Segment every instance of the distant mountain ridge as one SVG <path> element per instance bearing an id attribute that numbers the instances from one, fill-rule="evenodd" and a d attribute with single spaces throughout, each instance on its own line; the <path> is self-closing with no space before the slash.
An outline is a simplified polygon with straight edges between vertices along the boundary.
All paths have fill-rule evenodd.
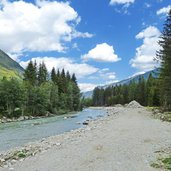
<path id="1" fill-rule="evenodd" d="M 159 73 L 159 69 L 155 69 L 150 71 L 149 71 L 143 74 L 141 74 L 125 79 L 121 81 L 109 84 L 102 86 L 97 86 L 100 88 L 104 88 L 104 89 L 108 87 L 115 87 L 113 86 L 128 84 L 132 81 L 139 82 L 137 81 L 141 78 L 139 77 L 143 77 L 146 81 L 151 73 L 153 77 L 158 77 Z M 83 93 L 82 96 L 86 98 L 91 98 L 93 94 L 93 89 L 92 91 L 88 91 Z"/>
<path id="2" fill-rule="evenodd" d="M 1 50 L 0 51 L 0 79 L 4 78 L 2 77 L 12 78 L 16 78 L 21 79 L 22 77 L 22 73 L 23 75 L 24 70 L 18 63 L 9 57 L 6 53 Z"/>

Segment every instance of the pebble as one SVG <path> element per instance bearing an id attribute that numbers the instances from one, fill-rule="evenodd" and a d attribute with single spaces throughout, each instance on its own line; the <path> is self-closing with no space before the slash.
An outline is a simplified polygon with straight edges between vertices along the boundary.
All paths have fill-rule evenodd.
<path id="1" fill-rule="evenodd" d="M 86 130 L 89 131 L 92 129 L 89 127 L 87 127 Z"/>
<path id="2" fill-rule="evenodd" d="M 60 143 L 56 143 L 57 146 L 60 146 L 62 144 Z"/>
<path id="3" fill-rule="evenodd" d="M 5 162 L 5 159 L 0 159 L 1 162 Z"/>
<path id="4" fill-rule="evenodd" d="M 11 162 L 12 164 L 16 163 L 16 160 L 13 159 Z"/>

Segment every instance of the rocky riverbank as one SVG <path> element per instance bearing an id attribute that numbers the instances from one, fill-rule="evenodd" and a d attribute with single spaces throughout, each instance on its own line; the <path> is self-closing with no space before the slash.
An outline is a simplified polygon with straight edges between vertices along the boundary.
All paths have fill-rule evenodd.
<path id="1" fill-rule="evenodd" d="M 0 158 L 0 164 L 1 166 L 0 171 L 7 171 L 11 170 L 22 171 L 40 171 L 69 170 L 73 171 L 77 170 L 86 171 L 91 171 L 95 170 L 102 171 L 106 170 L 111 171 L 115 170 L 122 171 L 130 171 L 145 170 L 152 171 L 157 170 L 151 167 L 151 163 L 155 160 L 157 156 L 156 152 L 170 147 L 171 137 L 170 131 L 171 129 L 171 124 L 166 122 L 162 122 L 151 117 L 152 113 L 143 108 L 132 103 L 132 104 L 127 107 L 112 107 L 106 108 L 107 112 L 106 116 L 94 120 L 90 120 L 87 125 L 83 128 L 72 131 L 59 135 L 51 137 L 32 143 L 27 144 L 23 147 L 6 152 L 1 153 Z"/>
<path id="2" fill-rule="evenodd" d="M 107 115 L 106 117 L 99 117 L 98 119 L 94 120 L 86 120 L 86 122 L 87 124 L 82 123 L 87 126 L 86 127 L 75 130 L 72 130 L 61 135 L 53 136 L 48 138 L 44 138 L 41 140 L 36 142 L 32 142 L 22 147 L 19 147 L 9 151 L 0 153 L 0 167 L 6 168 L 10 169 L 14 163 L 15 164 L 17 162 L 23 162 L 25 159 L 40 153 L 44 153 L 45 152 L 53 147 L 56 147 L 61 148 L 63 144 L 66 144 L 75 140 L 77 137 L 82 136 L 88 131 L 90 131 L 98 127 L 98 126 L 95 125 L 100 125 L 111 115 L 117 115 L 115 114 L 119 113 L 120 109 L 116 109 L 113 107 L 105 107 L 107 108 L 102 107 L 98 107 L 98 109 L 106 109 Z"/>

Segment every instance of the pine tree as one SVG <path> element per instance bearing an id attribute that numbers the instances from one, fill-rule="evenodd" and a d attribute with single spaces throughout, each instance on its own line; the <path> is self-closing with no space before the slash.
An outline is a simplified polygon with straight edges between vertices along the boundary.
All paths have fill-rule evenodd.
<path id="1" fill-rule="evenodd" d="M 170 110 L 171 112 L 171 9 L 170 11 L 165 22 L 162 34 L 161 39 L 159 42 L 159 45 L 162 47 L 161 50 L 158 51 L 157 55 L 157 59 L 161 61 L 161 69 L 160 67 L 161 72 L 160 77 L 161 82 L 160 86 L 161 98 L 162 107 L 163 106 L 165 110 Z"/>
<path id="2" fill-rule="evenodd" d="M 43 83 L 47 82 L 48 76 L 48 72 L 46 67 L 43 61 L 40 65 L 39 63 L 38 76 L 38 84 L 41 85 Z"/>
<path id="3" fill-rule="evenodd" d="M 51 78 L 52 82 L 56 84 L 57 75 L 56 72 L 55 68 L 53 66 L 51 73 Z"/>
<path id="4" fill-rule="evenodd" d="M 71 80 L 75 83 L 77 83 L 76 77 L 75 74 L 73 74 L 71 79 L 73 79 Z"/>
<path id="5" fill-rule="evenodd" d="M 33 63 L 31 60 L 25 70 L 24 75 L 24 80 L 28 82 L 30 85 L 35 86 L 37 82 L 37 75 L 36 62 L 33 64 Z"/>
<path id="6" fill-rule="evenodd" d="M 66 76 L 67 80 L 69 80 L 70 82 L 71 78 L 69 71 L 67 71 Z"/>
<path id="7" fill-rule="evenodd" d="M 73 74 L 72 77 L 71 81 L 73 88 L 72 87 L 73 93 L 72 91 L 73 97 L 73 108 L 76 112 L 77 111 L 80 109 L 80 90 L 78 86 L 77 81 L 75 74 Z"/>
<path id="8" fill-rule="evenodd" d="M 146 88 L 146 95 L 147 105 L 149 106 L 153 106 L 153 94 L 154 94 L 153 90 L 154 78 L 153 79 L 152 74 L 150 74 L 147 81 Z"/>

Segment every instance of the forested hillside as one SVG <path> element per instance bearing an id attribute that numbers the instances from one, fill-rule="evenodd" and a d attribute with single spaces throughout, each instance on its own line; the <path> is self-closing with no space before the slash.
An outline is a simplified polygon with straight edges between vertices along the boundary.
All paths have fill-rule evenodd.
<path id="1" fill-rule="evenodd" d="M 31 60 L 24 72 L 24 80 L 19 82 L 16 78 L 9 79 L 3 78 L 0 82 L 0 115 L 7 117 L 18 117 L 22 115 L 33 116 L 42 116 L 46 115 L 50 113 L 55 114 L 59 114 L 71 111 L 76 111 L 80 109 L 80 91 L 77 84 L 76 78 L 74 74 L 71 76 L 69 72 L 65 72 L 65 70 L 55 72 L 57 71 L 53 68 L 50 75 L 49 75 L 44 63 L 43 62 L 38 67 L 35 61 L 34 64 Z"/>
<path id="2" fill-rule="evenodd" d="M 152 76 L 152 74 L 151 73 L 149 77 L 146 81 L 143 77 L 139 78 L 139 81 L 137 82 L 133 81 L 128 84 L 121 85 L 112 87 L 109 87 L 105 89 L 103 88 L 95 88 L 94 92 L 93 90 L 93 95 L 92 104 L 95 106 L 108 106 L 118 104 L 125 104 L 130 102 L 133 100 L 135 100 L 144 106 L 158 106 L 160 105 L 160 101 L 158 84 L 158 80 Z"/>

